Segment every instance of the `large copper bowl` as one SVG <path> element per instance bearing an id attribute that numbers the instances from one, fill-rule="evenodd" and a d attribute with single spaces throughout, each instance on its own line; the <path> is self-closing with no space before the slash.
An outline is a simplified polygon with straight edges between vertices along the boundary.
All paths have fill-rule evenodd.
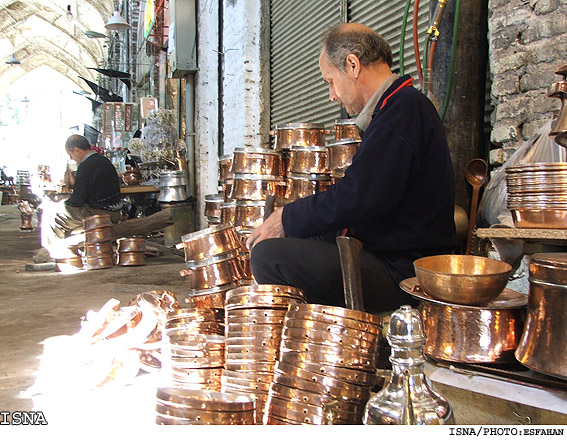
<path id="1" fill-rule="evenodd" d="M 249 174 L 268 175 L 281 176 L 283 173 L 282 167 L 281 154 L 272 150 L 262 149 L 235 149 L 233 153 L 233 160 L 231 168 L 231 172 L 235 174 Z"/>
<path id="2" fill-rule="evenodd" d="M 464 255 L 439 255 L 421 258 L 414 261 L 415 272 L 420 285 L 427 294 L 435 299 L 462 305 L 483 305 L 495 299 L 504 289 L 512 272 L 512 267 L 508 263 L 483 257 Z"/>
<path id="3" fill-rule="evenodd" d="M 235 176 L 233 186 L 230 194 L 230 198 L 238 200 L 265 200 L 267 196 L 272 195 L 278 197 L 282 197 L 285 191 L 285 188 L 283 178 L 276 176 L 249 174 L 237 174 Z"/>
<path id="4" fill-rule="evenodd" d="M 240 243 L 233 226 L 229 224 L 221 224 L 216 226 L 204 229 L 182 236 L 181 238 L 183 242 L 177 245 L 177 249 L 184 248 L 186 261 L 191 262 L 215 257 L 240 248 Z"/>
<path id="5" fill-rule="evenodd" d="M 328 173 L 328 151 L 326 147 L 303 147 L 293 146 L 290 151 L 290 155 L 287 172 L 290 173 L 315 173 L 319 174 L 324 173 Z"/>
<path id="6" fill-rule="evenodd" d="M 325 145 L 325 138 L 326 132 L 324 126 L 325 125 L 313 123 L 289 123 L 285 124 L 277 125 L 274 132 L 275 137 L 274 144 L 276 151 L 287 150 L 294 146 L 316 146 Z"/>

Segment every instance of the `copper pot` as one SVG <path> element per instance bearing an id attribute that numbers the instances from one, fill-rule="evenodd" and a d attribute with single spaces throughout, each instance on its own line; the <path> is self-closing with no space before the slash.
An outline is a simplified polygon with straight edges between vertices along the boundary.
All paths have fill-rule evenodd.
<path id="1" fill-rule="evenodd" d="M 341 180 L 345 175 L 345 169 L 335 169 L 337 170 L 333 170 L 330 172 L 331 184 L 335 184 Z"/>
<path id="2" fill-rule="evenodd" d="M 339 140 L 341 139 L 352 138 L 360 140 L 360 135 L 357 127 L 355 123 L 355 119 L 343 119 L 341 120 L 337 120 L 333 128 L 335 132 L 335 139 Z"/>
<path id="3" fill-rule="evenodd" d="M 121 252 L 119 251 L 117 255 L 117 264 L 120 266 L 140 266 L 145 264 L 145 252 Z"/>
<path id="4" fill-rule="evenodd" d="M 124 172 L 123 171 L 122 178 L 123 181 L 126 186 L 137 185 L 141 182 L 142 182 L 142 177 L 140 169 L 134 169 L 128 170 Z"/>
<path id="5" fill-rule="evenodd" d="M 221 218 L 220 220 L 222 224 L 229 223 L 233 225 L 234 225 L 235 220 L 236 206 L 236 202 L 226 202 L 221 205 Z"/>
<path id="6" fill-rule="evenodd" d="M 297 199 L 309 196 L 321 191 L 325 191 L 331 183 L 329 175 L 325 174 L 290 174 L 288 178 L 288 182 L 285 196 L 285 200 L 289 202 L 293 201 Z"/>
<path id="7" fill-rule="evenodd" d="M 250 263 L 250 256 L 249 252 L 239 252 L 238 256 L 244 272 L 244 278 L 249 280 L 253 279 L 253 276 Z"/>
<path id="8" fill-rule="evenodd" d="M 118 240 L 118 253 L 139 252 L 145 252 L 145 240 L 142 238 L 122 238 Z"/>
<path id="9" fill-rule="evenodd" d="M 185 235 L 181 237 L 183 242 L 177 245 L 178 249 L 184 248 L 185 252 L 185 257 L 187 262 L 193 262 L 202 260 L 225 254 L 231 251 L 238 250 L 241 246 L 233 226 L 229 224 L 222 224 L 217 226 L 200 230 L 196 232 Z"/>
<path id="10" fill-rule="evenodd" d="M 81 256 L 77 256 L 73 257 L 65 258 L 55 260 L 56 266 L 56 272 L 69 273 L 76 272 L 79 270 L 83 269 L 83 262 Z"/>
<path id="11" fill-rule="evenodd" d="M 108 268 L 115 266 L 114 254 L 107 255 L 96 257 L 86 257 L 86 266 L 87 270 L 92 270 Z"/>
<path id="12" fill-rule="evenodd" d="M 517 360 L 524 365 L 538 372 L 567 380 L 567 317 L 567 253 L 540 253 L 531 256 L 529 266 L 529 278 L 530 286 L 529 290 L 526 325 L 519 345 L 515 354 Z"/>
<path id="13" fill-rule="evenodd" d="M 234 199 L 231 198 L 232 189 L 234 185 L 234 180 L 231 178 L 223 183 L 222 186 L 222 192 L 224 196 L 224 201 L 227 202 L 234 202 Z"/>
<path id="14" fill-rule="evenodd" d="M 266 201 L 243 201 L 240 200 L 236 202 L 236 207 L 234 223 L 235 227 L 240 227 L 246 229 L 254 229 L 260 226 L 263 223 Z"/>
<path id="15" fill-rule="evenodd" d="M 221 214 L 221 205 L 224 200 L 224 195 L 220 194 L 210 194 L 205 196 L 205 206 L 204 215 L 210 218 L 219 218 L 220 220 Z"/>
<path id="16" fill-rule="evenodd" d="M 265 200 L 267 196 L 272 195 L 277 197 L 281 197 L 285 191 L 285 187 L 283 184 L 283 178 L 274 176 L 259 175 L 251 174 L 236 174 L 234 180 L 234 184 L 231 193 L 230 198 L 238 200 Z"/>
<path id="17" fill-rule="evenodd" d="M 274 132 L 275 137 L 274 142 L 275 150 L 279 151 L 289 149 L 293 146 L 318 146 L 325 145 L 325 130 L 323 124 L 305 123 L 289 123 L 287 124 L 277 125 Z"/>
<path id="18" fill-rule="evenodd" d="M 266 175 L 281 176 L 283 173 L 281 157 L 280 153 L 271 150 L 263 149 L 235 149 L 233 153 L 233 160 L 231 170 L 232 173 L 239 174 L 251 174 Z"/>
<path id="19" fill-rule="evenodd" d="M 104 241 L 106 242 L 85 243 L 84 248 L 85 246 L 85 253 L 86 257 L 90 257 L 95 258 L 100 256 L 104 256 L 113 254 L 113 247 L 111 241 Z"/>
<path id="20" fill-rule="evenodd" d="M 219 180 L 225 182 L 228 180 L 233 178 L 233 174 L 231 171 L 233 158 L 233 154 L 224 155 L 219 158 Z"/>
<path id="21" fill-rule="evenodd" d="M 328 152 L 326 148 L 316 147 L 315 148 L 309 147 L 301 147 L 293 146 L 290 151 L 290 155 L 287 173 L 328 173 Z"/>
<path id="22" fill-rule="evenodd" d="M 111 231 L 111 227 L 98 227 L 93 229 L 87 230 L 85 232 L 85 242 L 90 244 L 100 242 L 112 241 L 113 237 Z"/>
<path id="23" fill-rule="evenodd" d="M 188 279 L 189 289 L 197 290 L 213 288 L 219 286 L 237 282 L 245 276 L 237 252 L 231 252 L 223 255 L 200 261 L 197 265 L 189 265 L 187 269 L 180 271 L 180 274 Z"/>
<path id="24" fill-rule="evenodd" d="M 421 291 L 417 282 L 417 278 L 412 278 L 402 281 L 400 287 L 421 301 L 419 309 L 424 321 L 427 337 L 424 353 L 432 358 L 459 363 L 508 363 L 514 361 L 514 352 L 518 346 L 524 325 L 527 299 L 522 294 L 506 289 L 493 301 L 483 306 L 470 306 L 447 303 L 433 298 Z"/>
<path id="25" fill-rule="evenodd" d="M 238 282 L 203 290 L 191 290 L 185 300 L 185 304 L 190 307 L 201 308 L 217 308 L 224 309 L 225 303 L 226 292 L 239 286 Z"/>
<path id="26" fill-rule="evenodd" d="M 112 226 L 110 215 L 106 214 L 99 214 L 88 217 L 83 220 L 83 227 L 85 231 L 96 229 L 104 227 L 108 227 Z"/>
<path id="27" fill-rule="evenodd" d="M 328 144 L 327 146 L 328 152 L 329 170 L 344 170 L 352 164 L 352 160 L 360 145 L 360 140 L 349 138 L 351 139 L 342 139 Z"/>

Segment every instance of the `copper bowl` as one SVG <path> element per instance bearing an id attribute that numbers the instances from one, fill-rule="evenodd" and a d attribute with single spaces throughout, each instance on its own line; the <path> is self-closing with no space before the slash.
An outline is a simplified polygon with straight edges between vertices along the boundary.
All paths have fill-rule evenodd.
<path id="1" fill-rule="evenodd" d="M 83 227 L 85 231 L 91 230 L 104 227 L 108 227 L 112 226 L 110 215 L 106 214 L 98 214 L 100 215 L 95 215 L 88 217 L 83 220 Z"/>
<path id="2" fill-rule="evenodd" d="M 234 183 L 231 191 L 230 198 L 238 200 L 265 200 L 267 196 L 272 195 L 277 197 L 281 197 L 285 191 L 285 187 L 283 184 L 283 178 L 275 176 L 260 175 L 252 174 L 237 174 L 234 179 Z"/>
<path id="3" fill-rule="evenodd" d="M 177 249 L 185 248 L 185 260 L 188 262 L 194 262 L 225 254 L 228 252 L 240 249 L 240 243 L 235 230 L 233 226 L 229 224 L 220 224 L 220 225 L 200 230 L 196 232 L 185 235 L 181 237 L 183 242 L 177 245 Z"/>
<path id="4" fill-rule="evenodd" d="M 343 119 L 341 120 L 337 120 L 333 128 L 335 132 L 335 139 L 339 140 L 340 139 L 352 138 L 360 140 L 360 134 L 357 127 L 355 123 L 355 119 Z"/>
<path id="5" fill-rule="evenodd" d="M 275 136 L 274 143 L 275 150 L 284 150 L 289 149 L 293 146 L 307 146 L 311 145 L 314 146 L 325 145 L 325 130 L 323 124 L 307 123 L 289 123 L 285 124 L 277 125 L 274 132 Z"/>
<path id="6" fill-rule="evenodd" d="M 219 286 L 234 283 L 244 278 L 245 274 L 238 256 L 237 252 L 232 252 L 222 255 L 200 261 L 195 265 L 188 263 L 187 269 L 180 271 L 181 276 L 187 277 L 189 285 L 189 289 L 197 290 L 213 288 Z"/>
<path id="7" fill-rule="evenodd" d="M 90 244 L 100 242 L 112 241 L 113 237 L 111 231 L 111 227 L 100 227 L 92 229 L 85 231 L 85 242 Z"/>
<path id="8" fill-rule="evenodd" d="M 342 139 L 328 144 L 327 146 L 328 152 L 329 170 L 344 170 L 352 164 L 352 160 L 360 145 L 360 140 L 349 138 L 351 139 Z"/>
<path id="9" fill-rule="evenodd" d="M 122 178 L 123 181 L 126 186 L 137 185 L 141 182 L 142 182 L 142 177 L 141 173 L 139 169 L 131 169 L 133 170 L 128 170 L 124 172 L 123 171 Z"/>
<path id="10" fill-rule="evenodd" d="M 67 273 L 71 273 L 76 272 L 83 269 L 83 262 L 81 256 L 77 256 L 73 257 L 59 259 L 55 259 L 56 267 L 57 272 Z"/>
<path id="11" fill-rule="evenodd" d="M 232 153 L 228 155 L 224 155 L 219 158 L 219 180 L 223 182 L 233 178 L 233 173 L 231 172 L 233 157 Z"/>
<path id="12" fill-rule="evenodd" d="M 328 173 L 328 150 L 324 147 L 303 147 L 293 146 L 290 151 L 290 155 L 287 173 L 315 173 L 319 174 L 324 173 Z"/>
<path id="13" fill-rule="evenodd" d="M 141 238 L 122 238 L 118 240 L 118 253 L 139 252 L 145 252 L 146 250 L 145 243 L 145 239 Z"/>
<path id="14" fill-rule="evenodd" d="M 250 201 L 240 200 L 236 202 L 236 208 L 234 222 L 235 227 L 240 227 L 246 229 L 254 229 L 260 226 L 263 223 L 266 201 Z"/>
<path id="15" fill-rule="evenodd" d="M 106 242 L 85 243 L 84 247 L 85 251 L 85 257 L 91 257 L 95 258 L 100 256 L 104 256 L 113 254 L 113 246 L 111 241 L 104 241 Z"/>
<path id="16" fill-rule="evenodd" d="M 283 173 L 281 155 L 273 150 L 261 149 L 235 149 L 233 153 L 233 160 L 231 170 L 232 173 L 237 174 L 249 174 L 268 175 L 281 176 Z"/>
<path id="17" fill-rule="evenodd" d="M 145 252 L 121 252 L 119 251 L 117 255 L 118 256 L 117 261 L 117 265 L 122 266 L 140 266 L 145 264 Z"/>
<path id="18" fill-rule="evenodd" d="M 289 174 L 286 191 L 284 198 L 286 202 L 290 202 L 300 198 L 306 197 L 325 190 L 331 185 L 331 181 L 329 175 L 325 174 Z"/>
<path id="19" fill-rule="evenodd" d="M 108 255 L 96 257 L 86 257 L 86 266 L 87 270 L 94 270 L 99 269 L 110 268 L 115 266 L 115 261 L 114 254 L 110 254 L 112 255 Z"/>
<path id="20" fill-rule="evenodd" d="M 466 305 L 483 305 L 498 297 L 505 287 L 512 272 L 512 267 L 508 263 L 483 257 L 466 255 L 440 255 L 421 258 L 414 261 L 415 272 L 420 285 L 427 294 L 433 298 L 451 303 Z"/>

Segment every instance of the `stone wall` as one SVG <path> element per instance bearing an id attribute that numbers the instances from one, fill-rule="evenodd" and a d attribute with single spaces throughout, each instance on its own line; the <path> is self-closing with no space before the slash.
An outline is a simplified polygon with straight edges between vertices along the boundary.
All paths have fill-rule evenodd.
<path id="1" fill-rule="evenodd" d="M 498 147 L 491 151 L 491 165 L 498 165 L 505 161 L 523 142 L 531 137 L 537 130 L 556 116 L 560 106 L 560 101 L 547 97 L 547 87 L 559 79 L 555 72 L 560 65 L 567 63 L 567 0 L 489 0 L 489 60 L 492 83 L 491 100 L 493 105 L 491 142 Z"/>

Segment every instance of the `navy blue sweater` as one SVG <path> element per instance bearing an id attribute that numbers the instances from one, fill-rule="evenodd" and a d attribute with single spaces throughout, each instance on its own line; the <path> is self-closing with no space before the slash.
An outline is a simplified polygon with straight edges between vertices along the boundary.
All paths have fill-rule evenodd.
<path id="1" fill-rule="evenodd" d="M 65 203 L 71 206 L 80 207 L 87 204 L 94 208 L 115 211 L 121 208 L 120 184 L 118 174 L 113 164 L 105 157 L 96 153 L 87 158 L 79 164 L 76 175 L 75 183 L 72 195 Z"/>
<path id="2" fill-rule="evenodd" d="M 364 134 L 358 151 L 342 179 L 323 192 L 293 202 L 283 208 L 283 226 L 287 237 L 307 238 L 349 228 L 350 234 L 363 242 L 365 248 L 382 259 L 397 282 L 414 275 L 413 261 L 420 257 L 451 252 L 456 244 L 454 220 L 455 187 L 453 168 L 442 124 L 434 106 L 421 92 L 412 87 L 404 87 L 390 96 L 409 76 L 397 80 L 380 98 L 371 122 Z M 389 96 L 386 104 L 382 107 L 384 99 Z"/>

